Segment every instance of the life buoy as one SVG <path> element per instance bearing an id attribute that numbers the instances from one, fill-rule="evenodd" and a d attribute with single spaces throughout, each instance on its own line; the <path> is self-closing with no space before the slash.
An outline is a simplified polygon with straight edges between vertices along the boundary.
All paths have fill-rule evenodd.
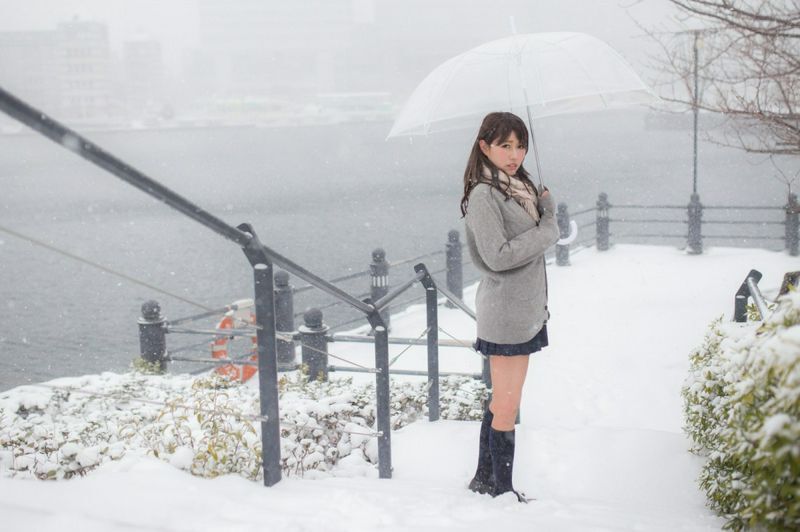
<path id="1" fill-rule="evenodd" d="M 245 382 L 251 378 L 257 371 L 257 367 L 252 365 L 245 365 L 232 363 L 219 366 L 215 369 L 215 373 L 236 381 Z M 251 323 L 255 323 L 255 315 L 248 311 L 237 310 L 226 313 L 216 327 L 219 330 L 235 328 L 235 320 L 239 323 L 247 321 Z M 229 345 L 235 337 L 227 336 L 218 336 L 212 343 L 212 357 L 216 359 L 229 359 Z M 252 346 L 251 348 L 252 354 L 249 359 L 251 361 L 257 361 L 257 339 L 254 334 L 251 339 Z"/>

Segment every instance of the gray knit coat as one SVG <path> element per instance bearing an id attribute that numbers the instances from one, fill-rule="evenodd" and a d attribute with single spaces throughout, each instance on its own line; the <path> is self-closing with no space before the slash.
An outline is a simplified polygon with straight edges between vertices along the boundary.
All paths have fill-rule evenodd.
<path id="1" fill-rule="evenodd" d="M 487 184 L 480 183 L 471 190 L 465 220 L 468 249 L 474 264 L 484 275 L 479 285 L 476 298 L 477 334 L 482 340 L 502 344 L 517 344 L 529 341 L 539 332 L 548 318 L 545 264 L 543 259 L 545 251 L 560 238 L 554 215 L 554 203 L 551 194 L 539 200 L 540 221 L 538 225 L 526 211 L 513 199 L 506 199 L 502 192 Z"/>

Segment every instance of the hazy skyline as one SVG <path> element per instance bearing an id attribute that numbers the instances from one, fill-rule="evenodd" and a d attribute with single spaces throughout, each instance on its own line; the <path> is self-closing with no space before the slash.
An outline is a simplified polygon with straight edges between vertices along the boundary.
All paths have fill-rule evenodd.
<path id="1" fill-rule="evenodd" d="M 406 2 L 408 19 L 386 21 L 404 35 L 409 47 L 413 47 L 418 37 L 436 35 L 445 43 L 450 35 L 464 41 L 465 35 L 475 35 L 472 46 L 493 38 L 500 38 L 511 33 L 510 16 L 514 17 L 517 33 L 549 31 L 579 31 L 591 34 L 607 42 L 625 56 L 642 75 L 647 63 L 646 53 L 656 51 L 632 18 L 646 25 L 662 23 L 673 10 L 666 0 L 651 0 L 635 3 L 630 0 L 542 0 L 533 3 L 516 0 L 506 0 L 491 4 L 453 0 L 440 0 L 433 2 Z M 41 30 L 53 29 L 57 24 L 75 18 L 103 22 L 108 26 L 112 50 L 116 52 L 121 48 L 121 43 L 143 34 L 159 40 L 163 45 L 166 62 L 170 68 L 176 67 L 183 53 L 202 46 L 196 0 L 171 0 L 165 3 L 154 0 L 75 0 L 24 2 L 17 0 L 0 0 L 0 31 Z M 386 0 L 340 0 L 341 9 L 361 10 L 388 7 L 393 3 Z M 313 22 L 313 15 L 302 11 L 305 4 L 311 8 L 315 0 L 300 0 L 287 5 L 286 10 L 295 9 L 299 11 L 296 23 Z M 441 61 L 451 56 L 448 49 L 442 53 Z M 478 20 L 474 13 L 486 11 Z M 449 24 L 442 18 L 450 18 Z"/>

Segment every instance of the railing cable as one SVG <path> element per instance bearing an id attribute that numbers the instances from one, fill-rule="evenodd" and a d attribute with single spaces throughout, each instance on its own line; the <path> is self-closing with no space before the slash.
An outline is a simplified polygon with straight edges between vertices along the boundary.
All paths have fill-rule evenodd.
<path id="1" fill-rule="evenodd" d="M 34 238 L 2 226 L 0 226 L 0 231 L 4 232 L 72 259 L 91 266 L 105 272 L 119 277 L 139 285 L 184 302 L 208 311 L 213 310 L 209 307 L 191 300 L 130 276 L 126 274 L 87 259 L 83 258 Z"/>
<path id="2" fill-rule="evenodd" d="M 404 354 L 410 349 L 417 344 L 410 344 L 405 348 L 397 355 L 390 360 L 389 365 L 390 367 Z M 430 327 L 426 327 L 422 332 L 415 340 L 420 340 L 424 336 L 430 331 Z"/>
<path id="3" fill-rule="evenodd" d="M 482 357 L 482 358 L 486 358 L 486 356 L 476 350 L 473 345 L 465 344 L 461 339 L 457 338 L 453 335 L 448 332 L 439 325 L 438 330 L 443 333 L 462 346 L 462 347 L 470 349 L 474 353 Z"/>
<path id="4" fill-rule="evenodd" d="M 222 309 L 213 309 L 207 306 L 171 292 L 126 274 L 59 248 L 47 243 L 3 226 L 0 226 L 1 231 L 77 261 L 91 266 L 99 270 L 147 288 L 205 310 L 206 312 L 189 318 L 185 318 L 181 320 L 176 320 L 176 323 L 198 318 L 205 317 L 224 312 L 227 310 L 235 309 L 236 305 L 229 305 Z M 259 329 L 257 325 L 251 324 L 240 318 L 234 316 L 234 321 L 242 325 L 249 326 Z"/>

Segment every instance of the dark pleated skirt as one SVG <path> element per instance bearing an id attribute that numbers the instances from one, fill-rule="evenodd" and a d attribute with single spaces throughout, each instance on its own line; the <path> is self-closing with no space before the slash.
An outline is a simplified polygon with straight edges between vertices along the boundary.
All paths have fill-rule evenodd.
<path id="1" fill-rule="evenodd" d="M 499 344 L 486 341 L 480 338 L 477 339 L 473 346 L 475 350 L 487 356 L 492 355 L 512 356 L 517 355 L 526 355 L 540 351 L 544 347 L 549 345 L 546 325 L 544 325 L 540 331 L 530 340 L 526 342 L 518 344 Z"/>

